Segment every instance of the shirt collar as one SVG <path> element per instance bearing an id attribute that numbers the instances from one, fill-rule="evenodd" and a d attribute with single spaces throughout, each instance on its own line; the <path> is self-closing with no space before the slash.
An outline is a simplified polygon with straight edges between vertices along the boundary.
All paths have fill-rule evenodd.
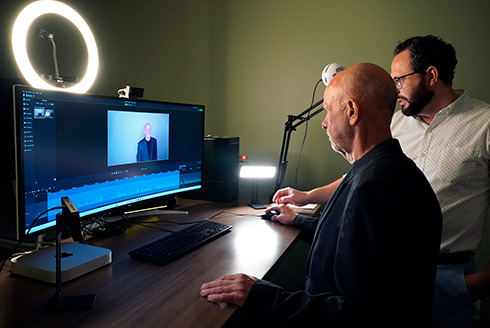
<path id="1" fill-rule="evenodd" d="M 345 182 L 349 181 L 360 171 L 369 163 L 377 157 L 383 154 L 399 150 L 401 153 L 401 148 L 400 144 L 398 140 L 393 138 L 391 138 L 381 142 L 374 147 L 367 153 L 355 162 L 352 166 L 351 170 L 347 174 L 344 179 Z"/>
<path id="2" fill-rule="evenodd" d="M 460 89 L 457 90 L 455 90 L 455 92 L 458 96 L 458 98 L 453 102 L 446 107 L 438 111 L 434 117 L 434 118 L 431 124 L 433 123 L 442 121 L 456 110 L 462 107 L 458 105 L 465 101 L 468 97 L 467 91 Z M 421 118 L 417 116 L 412 117 L 422 123 L 426 125 L 428 125 L 424 122 L 423 122 Z"/>
<path id="3" fill-rule="evenodd" d="M 455 90 L 455 92 L 458 96 L 458 98 L 453 102 L 446 107 L 440 110 L 436 115 L 436 116 L 440 114 L 441 113 L 445 115 L 448 115 L 457 108 L 461 108 L 459 104 L 465 101 L 468 97 L 468 95 L 466 91 L 462 90 Z"/>

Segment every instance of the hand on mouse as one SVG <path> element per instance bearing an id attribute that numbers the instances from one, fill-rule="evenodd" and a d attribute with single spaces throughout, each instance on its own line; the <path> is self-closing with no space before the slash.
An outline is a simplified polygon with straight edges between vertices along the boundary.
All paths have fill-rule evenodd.
<path id="1" fill-rule="evenodd" d="M 271 220 L 272 216 L 281 214 L 279 212 L 275 210 L 271 210 L 271 211 L 266 212 L 262 215 L 261 216 L 262 219 L 267 220 Z"/>
<path id="2" fill-rule="evenodd" d="M 297 213 L 292 209 L 286 205 L 277 205 L 269 207 L 265 211 L 265 215 L 269 215 L 270 216 L 270 220 L 273 221 L 278 222 L 285 225 L 292 225 L 293 220 L 294 220 L 298 213 Z M 270 213 L 273 212 L 272 216 L 268 213 Z"/>

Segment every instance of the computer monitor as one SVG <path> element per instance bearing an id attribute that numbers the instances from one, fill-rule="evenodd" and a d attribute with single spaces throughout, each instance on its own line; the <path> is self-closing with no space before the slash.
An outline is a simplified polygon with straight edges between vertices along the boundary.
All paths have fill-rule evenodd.
<path id="1" fill-rule="evenodd" d="M 61 206 L 61 197 L 68 197 L 79 211 L 81 219 L 102 214 L 111 211 L 119 211 L 143 202 L 200 188 L 204 131 L 204 106 L 200 105 L 121 98 L 88 94 L 75 94 L 59 91 L 48 91 L 15 85 L 14 90 L 14 117 L 15 125 L 17 220 L 18 240 L 30 234 L 39 234 L 55 227 L 56 210 L 32 223 L 38 215 L 51 208 Z"/>

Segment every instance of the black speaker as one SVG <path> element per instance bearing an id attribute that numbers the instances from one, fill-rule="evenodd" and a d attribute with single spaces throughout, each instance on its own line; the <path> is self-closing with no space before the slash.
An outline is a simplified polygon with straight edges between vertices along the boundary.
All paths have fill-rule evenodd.
<path id="1" fill-rule="evenodd" d="M 187 198 L 218 201 L 230 201 L 238 197 L 239 183 L 239 137 L 206 137 L 204 140 L 202 174 L 202 189 L 188 192 L 181 195 L 181 197 Z"/>
<path id="2" fill-rule="evenodd" d="M 17 239 L 16 212 L 15 180 L 8 180 L 0 178 L 0 205 L 2 209 L 2 215 L 0 218 L 0 238 Z"/>

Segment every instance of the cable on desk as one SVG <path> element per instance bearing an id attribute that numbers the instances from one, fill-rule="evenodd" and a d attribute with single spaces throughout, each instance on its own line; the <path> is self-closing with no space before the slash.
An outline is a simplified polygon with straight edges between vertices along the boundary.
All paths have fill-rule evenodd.
<path id="1" fill-rule="evenodd" d="M 154 229 L 161 231 L 163 231 L 172 233 L 176 232 L 174 230 L 164 229 L 166 228 L 162 228 L 155 226 L 150 225 L 152 224 L 156 224 L 164 222 L 162 221 L 159 221 L 155 222 L 141 222 L 135 223 L 143 227 Z"/>
<path id="2" fill-rule="evenodd" d="M 202 221 L 202 220 L 193 221 L 187 222 L 181 222 L 166 220 L 156 220 L 158 221 L 153 221 L 137 222 L 133 223 L 148 228 L 150 228 L 159 230 L 172 233 L 178 232 L 178 230 L 173 230 L 152 226 L 152 224 L 166 223 L 178 225 L 190 225 L 198 223 Z M 236 213 L 226 210 L 224 210 L 217 213 L 206 219 L 203 219 L 208 221 L 221 215 L 225 213 L 231 214 L 237 216 L 251 216 L 260 217 L 259 215 L 247 213 L 243 214 Z"/>
<path id="3" fill-rule="evenodd" d="M 231 211 L 225 210 L 226 211 L 222 211 L 236 216 L 248 216 L 259 217 L 261 216 L 257 214 L 247 213 L 236 213 Z"/>
<path id="4" fill-rule="evenodd" d="M 180 222 L 165 220 L 159 220 L 155 221 L 137 222 L 133 223 L 144 227 L 149 228 L 155 229 L 167 232 L 174 233 L 178 232 L 178 230 L 172 230 L 153 226 L 150 224 L 168 223 L 178 225 L 192 225 L 201 222 L 202 220 L 193 221 L 185 222 Z M 209 220 L 218 215 L 215 215 L 210 218 L 209 218 L 205 220 Z M 221 214 L 223 212 L 221 212 L 217 214 Z"/>
<path id="5" fill-rule="evenodd" d="M 126 229 L 131 227 L 131 225 L 139 225 L 143 227 L 173 233 L 177 232 L 179 230 L 172 230 L 156 226 L 159 224 L 192 225 L 200 222 L 200 220 L 185 222 L 180 222 L 162 219 L 148 221 L 144 221 L 144 219 L 138 220 L 130 220 L 126 215 L 121 215 L 121 220 L 112 222 L 104 220 L 104 216 L 96 217 L 90 220 L 86 221 L 82 224 L 82 231 L 93 236 L 108 236 L 120 233 L 124 233 Z M 204 220 L 210 220 L 224 213 L 228 213 L 237 216 L 254 216 L 259 217 L 259 215 L 247 213 L 243 214 L 236 213 L 227 210 L 223 210 Z"/>
<path id="6" fill-rule="evenodd" d="M 54 210 L 62 209 L 66 206 L 57 206 L 46 210 L 37 216 L 30 225 L 25 235 L 28 235 L 33 226 L 36 221 L 47 213 Z M 0 274 L 7 260 L 14 254 L 17 249 L 22 243 L 24 240 L 21 238 L 13 249 L 11 250 L 9 255 L 7 255 L 0 266 Z"/>

